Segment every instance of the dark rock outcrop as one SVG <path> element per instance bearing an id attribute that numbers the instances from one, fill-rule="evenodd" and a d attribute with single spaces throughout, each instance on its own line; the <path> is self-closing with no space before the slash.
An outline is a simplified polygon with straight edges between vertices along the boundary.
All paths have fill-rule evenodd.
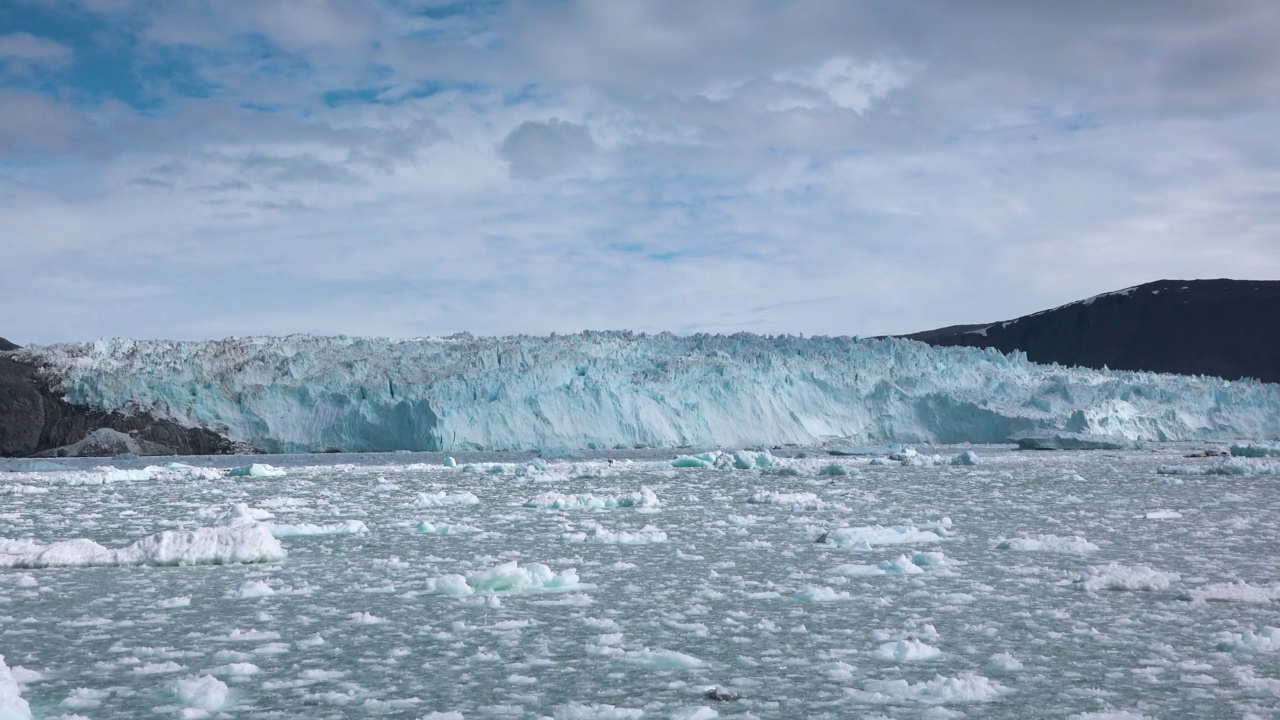
<path id="1" fill-rule="evenodd" d="M 0 352 L 6 352 L 18 349 L 21 347 L 9 341 L 2 337 L 0 337 Z"/>
<path id="2" fill-rule="evenodd" d="M 1197 375 L 1213 375 L 1227 379 L 1254 378 L 1267 382 L 1280 382 L 1280 281 L 1215 280 L 1162 280 L 1084 300 L 1009 321 L 949 327 L 902 336 L 939 346 L 991 347 L 1003 352 L 1024 351 L 1030 361 L 1075 366 Z"/>
<path id="3" fill-rule="evenodd" d="M 0 456 L 28 456 L 76 444 L 97 430 L 105 428 L 123 433 L 139 441 L 141 447 L 154 454 L 226 454 L 245 450 L 223 437 L 206 429 L 183 427 L 173 422 L 144 415 L 127 415 L 116 412 L 107 412 L 68 403 L 52 388 L 37 366 L 17 360 L 10 355 L 0 353 Z"/>

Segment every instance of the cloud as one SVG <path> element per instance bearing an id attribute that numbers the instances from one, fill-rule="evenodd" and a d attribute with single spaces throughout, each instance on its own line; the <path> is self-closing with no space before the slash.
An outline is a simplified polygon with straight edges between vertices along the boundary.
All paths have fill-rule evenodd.
<path id="1" fill-rule="evenodd" d="M 12 63 L 17 62 L 32 65 L 64 66 L 73 60 L 73 51 L 64 44 L 45 38 L 40 38 L 24 31 L 0 35 L 0 62 Z"/>
<path id="2" fill-rule="evenodd" d="M 875 334 L 1005 318 L 1158 277 L 1280 277 L 1276 180 L 1280 175 L 1278 14 L 1274 3 L 1252 0 L 1058 4 L 852 3 L 840 0 L 690 5 L 676 0 L 441 2 L 409 0 L 298 0 L 276 3 L 61 1 L 19 4 L 39 23 L 0 27 L 0 37 L 28 33 L 48 57 L 39 73 L 0 82 L 0 334 L 28 343 L 112 335 L 196 337 L 301 331 L 399 335 L 571 331 L 586 328 Z"/>
<path id="3" fill-rule="evenodd" d="M 517 178 L 538 179 L 550 177 L 570 170 L 595 150 L 596 146 L 587 127 L 562 121 L 554 118 L 547 122 L 523 122 L 508 134 L 501 144 L 500 153 L 510 166 L 512 176 Z"/>

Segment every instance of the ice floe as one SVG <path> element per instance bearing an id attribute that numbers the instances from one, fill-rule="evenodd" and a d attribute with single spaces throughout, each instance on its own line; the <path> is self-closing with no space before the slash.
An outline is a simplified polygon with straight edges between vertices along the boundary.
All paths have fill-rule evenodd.
<path id="1" fill-rule="evenodd" d="M 568 568 L 559 572 L 554 571 L 546 565 L 539 563 L 519 564 L 515 561 L 510 561 L 488 569 L 470 572 L 465 575 L 453 574 L 427 579 L 424 586 L 425 593 L 455 596 L 480 595 L 510 595 L 557 592 L 582 588 L 575 568 Z"/>
<path id="2" fill-rule="evenodd" d="M 426 534 L 438 534 L 445 535 L 474 533 L 483 532 L 480 528 L 463 523 L 438 523 L 425 520 L 418 523 L 415 527 L 415 532 Z"/>
<path id="3" fill-rule="evenodd" d="M 124 548 L 108 549 L 91 540 L 81 538 L 42 545 L 33 541 L 0 538 L 0 567 L 17 568 L 85 567 L 151 565 L 158 566 L 277 562 L 284 560 L 287 553 L 265 524 L 244 523 L 234 525 L 165 531 L 142 539 Z"/>
<path id="4" fill-rule="evenodd" d="M 1162 475 L 1201 476 L 1208 475 L 1280 475 L 1280 463 L 1269 462 L 1230 457 L 1211 464 L 1203 465 L 1165 465 L 1158 468 L 1157 472 Z"/>
<path id="5" fill-rule="evenodd" d="M 1265 586 L 1254 585 L 1246 582 L 1232 582 L 1209 584 L 1187 589 L 1183 594 L 1185 599 L 1201 602 L 1267 603 L 1280 599 L 1280 584 Z"/>
<path id="6" fill-rule="evenodd" d="M 1121 436 L 1057 431 L 1059 432 L 1033 432 L 1016 435 L 1009 439 L 1022 449 L 1045 450 L 1115 450 L 1134 449 L 1141 447 L 1139 443 Z"/>
<path id="7" fill-rule="evenodd" d="M 449 493 L 442 491 L 418 493 L 415 503 L 421 507 L 437 507 L 463 505 L 475 505 L 480 502 L 477 496 L 468 491 L 456 493 Z"/>
<path id="8" fill-rule="evenodd" d="M 638 530 L 627 530 L 611 531 L 598 524 L 594 524 L 586 531 L 563 532 L 562 537 L 566 542 L 630 545 L 652 544 L 666 542 L 668 538 L 665 532 L 652 525 L 647 525 Z"/>
<path id="9" fill-rule="evenodd" d="M 934 660 L 942 657 L 942 651 L 938 648 L 913 638 L 883 643 L 870 654 L 877 659 L 898 663 L 920 662 Z"/>
<path id="10" fill-rule="evenodd" d="M 1099 549 L 1097 545 L 1082 537 L 1062 537 L 1050 534 L 1042 534 L 1032 537 L 1025 537 L 1002 539 L 995 542 L 998 549 L 1026 552 L 1048 552 L 1070 554 L 1084 554 L 1093 552 Z"/>
<path id="11" fill-rule="evenodd" d="M 856 695 L 864 701 L 891 703 L 905 701 L 911 701 L 932 704 L 982 702 L 989 701 L 1013 691 L 1000 683 L 973 673 L 962 673 L 954 677 L 937 675 L 931 680 L 914 683 L 904 680 L 870 680 L 863 683 L 863 692 Z"/>
<path id="12" fill-rule="evenodd" d="M 0 720 L 32 720 L 32 715 L 28 702 L 22 697 L 21 688 L 12 670 L 5 662 L 4 656 L 0 654 Z"/>
<path id="13" fill-rule="evenodd" d="M 254 463 L 252 464 L 233 468 L 227 471 L 227 476 L 234 477 L 273 478 L 284 477 L 287 475 L 286 471 L 267 464 Z"/>
<path id="14" fill-rule="evenodd" d="M 1252 630 L 1246 630 L 1242 633 L 1226 632 L 1220 633 L 1218 637 L 1220 647 L 1231 650 L 1259 653 L 1270 653 L 1280 651 L 1280 628 L 1269 626 L 1265 626 L 1256 633 Z"/>
<path id="15" fill-rule="evenodd" d="M 661 501 L 653 491 L 643 486 L 640 491 L 619 496 L 607 495 L 598 495 L 591 493 L 567 494 L 556 492 L 543 492 L 524 502 L 524 507 L 560 510 L 589 510 L 623 508 L 656 508 L 661 506 Z"/>
<path id="16" fill-rule="evenodd" d="M 1171 584 L 1180 580 L 1178 573 L 1157 571 L 1145 565 L 1128 566 L 1112 562 L 1106 565 L 1089 566 L 1079 581 L 1083 589 L 1090 592 L 1102 590 L 1153 591 L 1167 590 Z"/>
<path id="17" fill-rule="evenodd" d="M 334 535 L 348 535 L 369 533 L 369 529 L 362 520 L 347 520 L 341 522 L 321 525 L 309 524 L 289 524 L 273 523 L 269 524 L 271 534 L 277 538 Z"/>
<path id="18" fill-rule="evenodd" d="M 905 544 L 918 544 L 942 541 L 951 525 L 949 518 L 944 518 L 941 522 L 925 527 L 918 527 L 914 525 L 839 527 L 821 531 L 815 540 L 819 542 L 828 542 L 842 548 L 867 551 L 877 546 Z"/>

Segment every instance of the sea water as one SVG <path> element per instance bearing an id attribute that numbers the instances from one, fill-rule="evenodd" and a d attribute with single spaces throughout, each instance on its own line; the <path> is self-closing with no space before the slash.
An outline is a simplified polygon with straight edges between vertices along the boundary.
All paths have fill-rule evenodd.
<path id="1" fill-rule="evenodd" d="M 1216 458 L 1183 457 L 1204 447 L 1176 443 L 1132 451 L 1030 452 L 999 445 L 928 448 L 889 459 L 779 450 L 744 470 L 710 452 L 708 467 L 673 467 L 671 453 L 619 453 L 549 461 L 525 455 L 475 453 L 446 468 L 441 455 L 292 456 L 253 459 L 279 472 L 228 476 L 234 457 L 182 458 L 180 464 L 75 460 L 0 465 L 0 718 L 344 718 L 1079 717 L 1280 717 L 1280 519 L 1280 487 L 1266 457 L 1238 473 Z M 286 557 L 218 565 L 242 556 L 186 555 L 189 565 L 157 565 L 152 556 L 115 553 L 131 562 L 76 568 L 76 554 L 40 552 L 79 539 L 110 551 L 214 528 L 257 528 L 255 543 L 278 542 Z"/>

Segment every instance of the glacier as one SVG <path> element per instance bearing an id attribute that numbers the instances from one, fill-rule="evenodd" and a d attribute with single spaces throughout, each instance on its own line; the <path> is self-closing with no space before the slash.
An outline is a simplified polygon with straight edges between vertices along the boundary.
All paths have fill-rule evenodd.
<path id="1" fill-rule="evenodd" d="M 635 334 L 628 332 L 585 332 L 573 335 L 399 339 L 305 336 L 233 338 L 219 341 L 109 340 L 25 348 L 15 354 L 38 365 L 68 402 L 127 413 L 143 412 L 187 426 L 208 429 L 266 452 L 503 450 L 846 445 L 894 443 L 999 443 L 1022 431 L 1055 431 L 1115 436 L 1137 441 L 1280 439 L 1280 385 L 1212 378 L 1070 368 L 1030 363 L 1023 354 L 972 348 L 935 348 L 910 340 L 787 336 Z"/>

